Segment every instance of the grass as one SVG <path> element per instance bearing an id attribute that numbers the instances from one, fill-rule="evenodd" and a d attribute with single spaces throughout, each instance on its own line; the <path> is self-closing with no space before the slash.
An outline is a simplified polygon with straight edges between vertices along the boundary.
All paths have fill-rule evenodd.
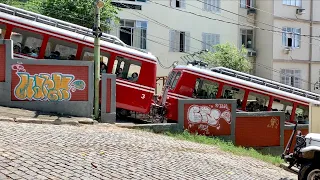
<path id="1" fill-rule="evenodd" d="M 212 145 L 219 147 L 223 151 L 232 153 L 236 155 L 251 157 L 266 162 L 270 163 L 277 166 L 284 162 L 281 158 L 280 156 L 275 156 L 268 154 L 263 154 L 252 148 L 248 148 L 236 146 L 231 142 L 229 141 L 225 141 L 221 139 L 214 137 L 203 136 L 203 135 L 192 134 L 187 131 L 185 131 L 181 133 L 173 133 L 168 131 L 163 133 L 163 134 L 177 139 L 190 141 L 203 144 Z"/>

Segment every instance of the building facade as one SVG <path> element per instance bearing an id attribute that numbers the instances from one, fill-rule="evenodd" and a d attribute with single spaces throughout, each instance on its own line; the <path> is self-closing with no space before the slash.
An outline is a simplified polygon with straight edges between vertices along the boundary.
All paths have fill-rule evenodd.
<path id="1" fill-rule="evenodd" d="M 285 84 L 319 93 L 320 93 L 319 83 L 320 71 L 320 48 L 319 50 L 320 41 L 319 37 L 320 33 L 320 14 L 316 12 L 316 8 L 320 9 L 320 2 L 313 0 L 295 0 L 269 1 L 257 0 L 255 3 L 255 7 L 260 10 L 256 10 L 256 20 L 255 25 L 261 28 L 272 30 L 272 32 L 266 32 L 259 29 L 255 29 L 255 49 L 257 53 L 256 60 L 256 75 L 275 80 Z"/>
<path id="2" fill-rule="evenodd" d="M 219 20 L 228 21 L 235 23 L 238 21 L 238 16 L 223 11 L 219 8 L 227 9 L 238 14 L 239 4 L 232 1 L 210 0 L 189 1 L 183 0 L 174 0 L 152 1 L 138 0 L 134 1 L 124 0 L 114 0 L 112 4 L 122 8 L 118 15 L 120 19 L 119 25 L 114 25 L 111 34 L 118 36 L 121 40 L 130 45 L 140 48 L 145 49 L 158 57 L 161 64 L 158 65 L 157 76 L 167 76 L 172 68 L 164 68 L 171 66 L 175 61 L 179 61 L 179 65 L 185 63 L 179 58 L 190 53 L 197 52 L 206 49 L 212 50 L 212 45 L 228 42 L 234 44 L 239 44 L 239 26 L 232 24 L 219 21 Z M 199 16 L 206 16 L 212 18 L 210 19 Z M 195 14 L 182 12 L 187 11 Z M 224 18 L 234 19 L 232 21 Z M 159 82 L 158 86 L 161 86 L 161 82 Z"/>

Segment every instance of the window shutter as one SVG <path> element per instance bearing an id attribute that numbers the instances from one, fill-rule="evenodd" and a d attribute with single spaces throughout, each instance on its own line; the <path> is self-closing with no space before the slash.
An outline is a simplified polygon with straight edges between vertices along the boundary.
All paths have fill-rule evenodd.
<path id="1" fill-rule="evenodd" d="M 208 7 L 207 3 L 208 5 L 208 0 L 204 0 L 203 5 L 203 10 L 207 10 L 208 8 L 206 7 Z"/>
<path id="2" fill-rule="evenodd" d="M 174 52 L 175 51 L 174 46 L 175 48 L 175 30 L 169 30 L 169 50 L 170 52 Z"/>
<path id="3" fill-rule="evenodd" d="M 170 0 L 171 9 L 172 8 L 176 8 L 176 0 Z"/>
<path id="4" fill-rule="evenodd" d="M 206 48 L 206 33 L 202 33 L 202 49 L 205 50 Z"/>
<path id="5" fill-rule="evenodd" d="M 283 33 L 282 34 L 282 44 L 285 46 L 287 46 L 287 39 L 286 28 L 282 28 Z"/>
<path id="6" fill-rule="evenodd" d="M 302 7 L 302 0 L 296 0 L 296 6 L 301 7 Z"/>
<path id="7" fill-rule="evenodd" d="M 246 0 L 240 0 L 240 6 L 241 8 L 245 8 L 246 6 Z M 282 0 L 284 1 L 286 0 Z"/>
<path id="8" fill-rule="evenodd" d="M 296 47 L 300 47 L 301 42 L 300 44 L 301 40 L 301 29 L 299 28 L 300 29 L 296 29 L 296 33 L 297 33 L 296 37 L 297 41 Z"/>
<path id="9" fill-rule="evenodd" d="M 219 44 L 220 44 L 220 34 L 217 34 L 216 37 L 216 45 Z"/>
<path id="10" fill-rule="evenodd" d="M 185 32 L 185 38 L 184 36 L 185 40 L 185 48 L 184 46 L 185 52 L 190 52 L 190 32 Z"/>
<path id="11" fill-rule="evenodd" d="M 180 0 L 180 4 L 181 8 L 185 9 L 186 8 L 186 4 L 185 0 Z"/>
<path id="12" fill-rule="evenodd" d="M 220 13 L 221 11 L 220 6 L 221 8 L 221 0 L 215 0 L 216 2 L 216 9 L 215 7 L 216 11 L 214 11 Z"/>

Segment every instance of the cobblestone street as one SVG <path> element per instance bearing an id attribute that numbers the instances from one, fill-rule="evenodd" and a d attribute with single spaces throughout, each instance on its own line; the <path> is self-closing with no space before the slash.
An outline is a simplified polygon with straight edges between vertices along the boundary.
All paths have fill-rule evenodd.
<path id="1" fill-rule="evenodd" d="M 72 126 L 63 125 L 59 126 L 54 125 L 34 124 L 23 124 L 7 122 L 0 122 L 0 180 L 11 179 L 129 179 L 205 179 L 213 180 L 215 179 L 224 180 L 234 179 L 239 180 L 260 179 L 264 180 L 271 179 L 297 179 L 297 175 L 290 173 L 275 166 L 247 157 L 241 157 L 226 153 L 214 147 L 185 141 L 181 141 L 168 137 L 140 131 L 121 128 L 112 125 L 104 126 L 100 125 Z"/>

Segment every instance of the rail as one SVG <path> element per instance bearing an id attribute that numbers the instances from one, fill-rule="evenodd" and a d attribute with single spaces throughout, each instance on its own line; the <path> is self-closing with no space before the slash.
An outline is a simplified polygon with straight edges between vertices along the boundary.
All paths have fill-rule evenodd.
<path id="1" fill-rule="evenodd" d="M 286 85 L 276 82 L 262 78 L 256 77 L 252 75 L 248 75 L 248 74 L 237 71 L 230 69 L 222 67 L 214 67 L 216 68 L 212 68 L 211 71 L 238 78 L 246 81 L 255 83 L 279 90 L 286 92 L 287 92 L 300 96 L 308 98 L 315 100 L 320 100 L 320 95 L 315 93 L 304 90 Z"/>

